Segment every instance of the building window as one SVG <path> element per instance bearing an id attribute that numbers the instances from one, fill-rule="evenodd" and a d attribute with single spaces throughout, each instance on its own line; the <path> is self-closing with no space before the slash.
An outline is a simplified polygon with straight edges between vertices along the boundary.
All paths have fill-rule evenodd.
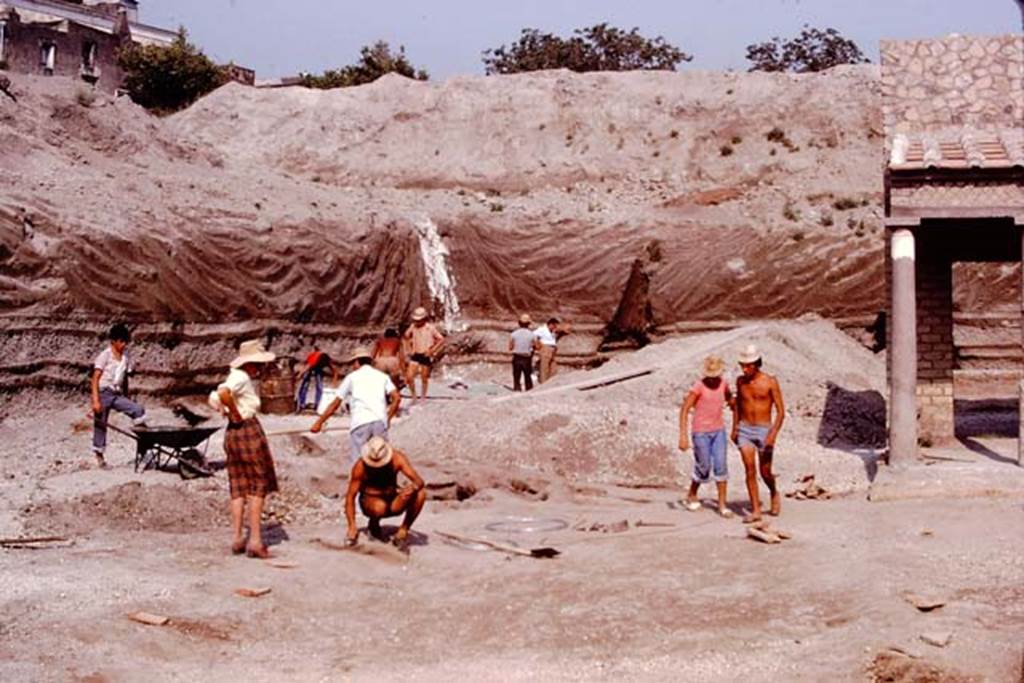
<path id="1" fill-rule="evenodd" d="M 56 57 L 56 46 L 51 43 L 42 43 L 40 50 L 40 65 L 42 72 L 46 75 L 53 75 L 55 67 Z"/>
<path id="2" fill-rule="evenodd" d="M 91 41 L 84 41 L 82 47 L 82 72 L 86 74 L 94 74 L 96 66 L 97 44 Z"/>

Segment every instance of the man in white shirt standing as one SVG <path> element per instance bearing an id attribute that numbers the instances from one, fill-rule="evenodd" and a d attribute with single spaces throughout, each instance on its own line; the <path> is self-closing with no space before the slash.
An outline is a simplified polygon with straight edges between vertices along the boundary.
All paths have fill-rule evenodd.
<path id="1" fill-rule="evenodd" d="M 91 406 L 94 417 L 93 452 L 98 467 L 102 468 L 106 467 L 105 453 L 107 437 L 107 425 L 109 414 L 112 409 L 127 415 L 132 419 L 134 427 L 141 428 L 145 426 L 145 409 L 125 396 L 128 375 L 133 371 L 127 347 L 131 339 L 131 333 L 125 325 L 119 323 L 112 326 L 109 332 L 110 346 L 100 352 L 94 361 L 91 379 Z"/>
<path id="2" fill-rule="evenodd" d="M 372 353 L 367 348 L 359 347 L 347 359 L 356 368 L 346 376 L 340 386 L 337 396 L 311 427 L 311 432 L 317 433 L 340 406 L 343 400 L 348 403 L 350 414 L 350 442 L 351 448 L 350 465 L 354 465 L 359 459 L 363 447 L 374 435 L 387 439 L 391 419 L 397 414 L 400 402 L 399 392 L 389 376 L 373 367 Z"/>
<path id="3" fill-rule="evenodd" d="M 558 334 L 560 321 L 553 317 L 548 320 L 547 324 L 539 326 L 533 333 L 535 340 L 535 347 L 538 351 L 539 361 L 539 374 L 538 379 L 539 383 L 544 383 L 557 373 L 556 359 Z"/>

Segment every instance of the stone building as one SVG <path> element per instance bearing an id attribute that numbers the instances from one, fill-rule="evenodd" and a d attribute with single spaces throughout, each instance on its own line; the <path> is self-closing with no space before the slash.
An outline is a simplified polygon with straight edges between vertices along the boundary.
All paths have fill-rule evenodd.
<path id="1" fill-rule="evenodd" d="M 916 456 L 918 441 L 940 443 L 954 438 L 954 372 L 959 364 L 953 341 L 953 264 L 957 262 L 1020 262 L 1024 211 L 1024 40 L 1021 36 L 979 37 L 953 35 L 942 39 L 905 42 L 885 41 L 881 44 L 883 112 L 886 135 L 885 203 L 887 270 L 890 298 L 890 448 L 894 462 Z"/>
<path id="2" fill-rule="evenodd" d="M 0 0 L 0 65 L 3 69 L 17 73 L 66 76 L 91 83 L 108 92 L 116 91 L 123 79 L 117 64 L 117 51 L 124 45 L 131 43 L 169 45 L 176 36 L 175 32 L 139 23 L 137 0 L 104 1 L 100 0 Z"/>

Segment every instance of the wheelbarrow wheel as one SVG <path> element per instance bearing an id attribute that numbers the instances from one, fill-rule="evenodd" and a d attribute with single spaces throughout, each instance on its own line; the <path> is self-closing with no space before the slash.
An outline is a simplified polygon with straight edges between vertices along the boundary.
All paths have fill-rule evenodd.
<path id="1" fill-rule="evenodd" d="M 208 477 L 212 475 L 207 466 L 205 458 L 199 450 L 193 448 L 184 451 L 178 458 L 179 474 L 182 479 L 187 480 L 202 477 Z"/>

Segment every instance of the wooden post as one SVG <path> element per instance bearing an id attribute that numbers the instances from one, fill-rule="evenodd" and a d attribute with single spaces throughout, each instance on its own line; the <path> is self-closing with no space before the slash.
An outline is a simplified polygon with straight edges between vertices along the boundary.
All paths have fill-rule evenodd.
<path id="1" fill-rule="evenodd" d="M 891 465 L 904 465 L 916 458 L 918 433 L 916 395 L 917 365 L 917 348 L 915 238 L 911 230 L 901 229 L 893 232 L 891 236 L 892 278 L 892 342 L 891 355 L 892 373 L 891 377 L 889 455 Z"/>

